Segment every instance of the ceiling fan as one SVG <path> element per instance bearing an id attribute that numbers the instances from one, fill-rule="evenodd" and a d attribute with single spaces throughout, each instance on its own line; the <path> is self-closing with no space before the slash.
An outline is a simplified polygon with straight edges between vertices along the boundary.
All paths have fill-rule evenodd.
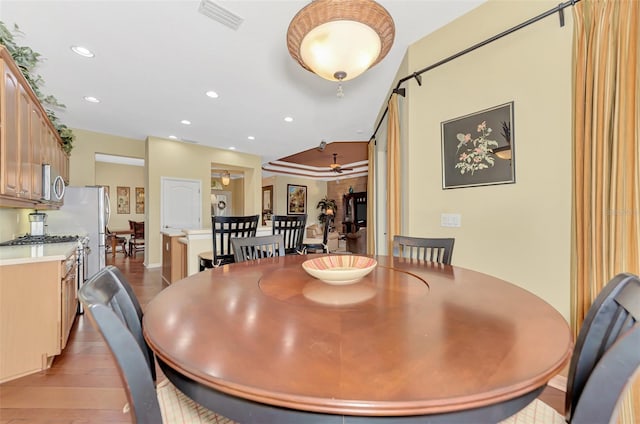
<path id="1" fill-rule="evenodd" d="M 341 166 L 341 165 L 337 163 L 337 153 L 333 153 L 333 162 L 334 163 L 330 164 L 331 171 L 338 173 L 342 173 L 344 171 L 349 171 L 354 169 L 352 168 L 345 168 Z"/>

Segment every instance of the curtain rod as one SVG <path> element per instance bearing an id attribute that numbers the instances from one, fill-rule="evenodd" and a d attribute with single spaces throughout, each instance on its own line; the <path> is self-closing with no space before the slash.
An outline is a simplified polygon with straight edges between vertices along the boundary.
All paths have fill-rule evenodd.
<path id="1" fill-rule="evenodd" d="M 569 0 L 561 4 L 506 30 L 487 39 L 471 46 L 437 62 L 400 79 L 395 87 L 392 91 L 392 94 L 397 93 L 404 97 L 405 93 L 405 89 L 399 87 L 405 82 L 414 78 L 420 87 L 422 84 L 421 74 L 447 63 L 477 49 L 493 42 L 542 19 L 557 12 L 559 13 L 560 27 L 564 26 L 564 9 L 569 6 L 573 6 L 581 0 Z M 380 120 L 377 125 L 374 132 L 369 141 L 374 140 L 377 133 L 388 111 L 388 104 Z"/>

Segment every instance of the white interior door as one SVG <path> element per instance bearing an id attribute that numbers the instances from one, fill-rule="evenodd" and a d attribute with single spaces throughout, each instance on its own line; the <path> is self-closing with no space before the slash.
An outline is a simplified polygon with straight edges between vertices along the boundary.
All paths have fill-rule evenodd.
<path id="1" fill-rule="evenodd" d="M 201 189 L 201 181 L 166 177 L 161 177 L 161 228 L 166 229 L 197 229 L 202 228 L 201 219 L 202 208 Z"/>

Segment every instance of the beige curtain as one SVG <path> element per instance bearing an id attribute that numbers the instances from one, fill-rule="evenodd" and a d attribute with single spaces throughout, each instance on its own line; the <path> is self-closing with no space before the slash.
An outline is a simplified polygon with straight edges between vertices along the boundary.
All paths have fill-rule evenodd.
<path id="1" fill-rule="evenodd" d="M 368 142 L 368 164 L 367 187 L 367 222 L 366 231 L 367 239 L 366 252 L 371 255 L 375 254 L 375 238 L 376 234 L 375 227 L 375 211 L 376 207 L 375 196 L 375 183 L 376 179 L 375 172 L 375 164 L 376 144 L 375 139 Z"/>
<path id="2" fill-rule="evenodd" d="M 572 270 L 572 326 L 576 334 L 591 304 L 602 288 L 615 274 L 622 272 L 640 273 L 640 173 L 639 118 L 640 110 L 639 31 L 638 24 L 640 9 L 638 0 L 583 0 L 574 7 L 575 32 L 574 37 L 575 82 L 574 105 L 574 152 Z M 633 388 L 621 403 L 619 421 L 626 423 L 640 423 L 640 383 L 637 378 Z"/>
<path id="3" fill-rule="evenodd" d="M 400 134 L 398 110 L 398 101 L 397 94 L 392 94 L 388 104 L 387 148 L 387 231 L 388 255 L 393 255 L 393 236 L 400 234 L 401 227 L 400 222 L 400 177 L 399 173 L 400 167 L 400 150 L 399 146 L 400 142 Z"/>

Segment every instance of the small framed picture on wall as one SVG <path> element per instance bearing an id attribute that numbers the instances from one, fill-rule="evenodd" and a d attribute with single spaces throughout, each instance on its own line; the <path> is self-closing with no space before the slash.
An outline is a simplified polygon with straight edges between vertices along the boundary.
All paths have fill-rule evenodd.
<path id="1" fill-rule="evenodd" d="M 144 187 L 135 187 L 136 214 L 144 214 L 145 210 L 144 211 L 145 205 Z"/>
<path id="2" fill-rule="evenodd" d="M 117 214 L 130 214 L 130 187 L 117 186 Z"/>
<path id="3" fill-rule="evenodd" d="M 287 184 L 287 214 L 292 215 L 301 215 L 306 213 L 307 193 L 307 186 Z"/>

